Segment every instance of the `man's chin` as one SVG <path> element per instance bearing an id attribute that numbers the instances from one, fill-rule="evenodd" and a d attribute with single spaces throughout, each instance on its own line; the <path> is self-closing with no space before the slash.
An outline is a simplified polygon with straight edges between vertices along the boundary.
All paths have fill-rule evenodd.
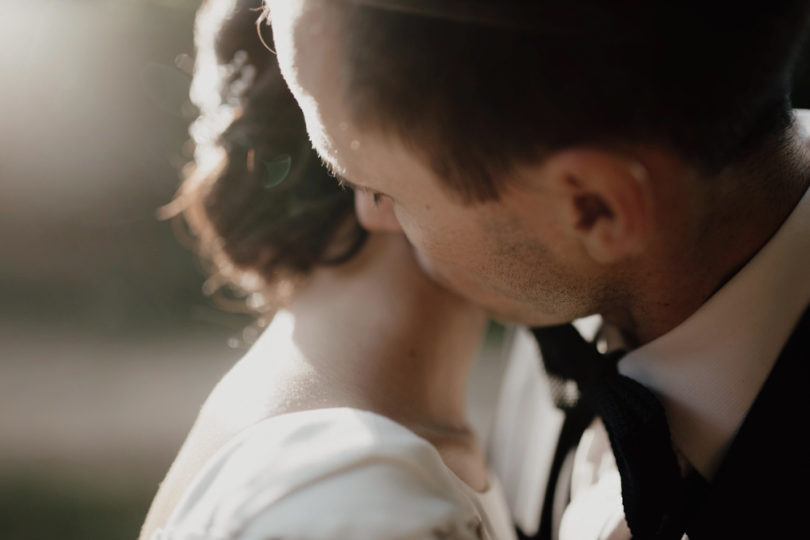
<path id="1" fill-rule="evenodd" d="M 415 249 L 414 254 L 419 266 L 428 277 L 442 287 L 469 302 L 483 309 L 489 318 L 503 324 L 513 324 L 527 326 L 551 326 L 571 322 L 564 315 L 543 313 L 531 306 L 508 297 L 485 293 L 470 280 L 449 278 L 437 269 L 433 263 L 419 250 Z"/>
<path id="2" fill-rule="evenodd" d="M 576 318 L 564 313 L 548 313 L 538 310 L 537 307 L 508 298 L 500 297 L 486 297 L 454 288 L 450 285 L 442 285 L 468 301 L 482 308 L 489 318 L 503 324 L 511 324 L 532 327 L 539 327 L 552 326 L 569 323 Z"/>
<path id="3" fill-rule="evenodd" d="M 538 312 L 530 306 L 507 298 L 482 295 L 478 289 L 460 287 L 455 283 L 436 274 L 428 274 L 430 278 L 449 291 L 482 309 L 489 318 L 503 324 L 512 324 L 532 327 L 537 326 L 550 326 L 567 323 L 571 321 L 560 314 L 556 316 Z"/>
<path id="4" fill-rule="evenodd" d="M 502 324 L 518 325 L 530 327 L 537 327 L 554 326 L 571 322 L 571 319 L 563 317 L 556 317 L 539 315 L 536 313 L 526 313 L 518 310 L 512 311 L 501 309 L 492 309 L 485 306 L 481 306 L 489 318 Z"/>

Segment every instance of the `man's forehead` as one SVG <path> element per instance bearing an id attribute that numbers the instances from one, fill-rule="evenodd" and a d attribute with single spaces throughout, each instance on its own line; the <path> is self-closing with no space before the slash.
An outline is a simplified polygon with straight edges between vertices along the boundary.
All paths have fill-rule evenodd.
<path id="1" fill-rule="evenodd" d="M 438 188 L 439 183 L 433 174 L 398 138 L 363 129 L 355 123 L 344 99 L 341 78 L 342 68 L 340 55 L 341 39 L 341 0 L 269 0 L 270 16 L 280 68 L 304 115 L 310 140 L 327 168 L 337 177 L 347 180 L 346 184 L 353 184 L 394 196 L 402 194 L 404 184 L 412 185 L 414 177 L 427 178 L 432 188 Z"/>
<path id="2" fill-rule="evenodd" d="M 289 83 L 302 83 L 308 86 L 313 82 L 308 80 L 320 73 L 325 69 L 334 68 L 337 41 L 339 37 L 337 26 L 336 8 L 329 9 L 329 3 L 323 0 L 269 0 L 267 4 L 276 52 Z"/>
<path id="3" fill-rule="evenodd" d="M 303 18 L 316 17 L 324 13 L 326 6 L 337 4 L 337 0 L 297 0 L 264 0 L 265 8 L 268 12 L 272 22 L 285 21 L 297 21 Z"/>
<path id="4" fill-rule="evenodd" d="M 340 97 L 339 63 L 336 57 L 339 38 L 335 10 L 327 8 L 330 3 L 324 0 L 268 0 L 269 17 L 273 30 L 274 43 L 280 69 L 292 93 L 296 99 L 304 115 L 309 135 L 314 147 L 331 168 L 340 172 L 340 143 L 333 138 L 340 135 L 333 127 L 346 124 Z M 326 126 L 332 126 L 331 132 L 326 131 Z"/>

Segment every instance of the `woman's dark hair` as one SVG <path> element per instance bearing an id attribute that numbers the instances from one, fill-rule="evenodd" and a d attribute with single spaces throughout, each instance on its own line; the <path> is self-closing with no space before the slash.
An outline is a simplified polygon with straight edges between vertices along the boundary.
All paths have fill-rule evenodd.
<path id="1" fill-rule="evenodd" d="M 194 148 L 194 160 L 184 172 L 184 181 L 174 201 L 163 210 L 168 215 L 183 213 L 204 259 L 211 263 L 208 288 L 211 292 L 226 283 L 242 294 L 271 295 L 253 306 L 275 307 L 289 296 L 295 281 L 320 265 L 340 264 L 358 250 L 366 235 L 355 218 L 352 192 L 342 189 L 321 165 L 308 139 L 302 114 L 282 78 L 273 53 L 263 43 L 256 26 L 262 0 L 207 0 L 198 11 L 195 27 L 196 59 L 190 98 L 201 112 L 190 128 Z"/>
<path id="2" fill-rule="evenodd" d="M 516 164 L 538 161 L 547 152 L 582 144 L 613 146 L 638 143 L 659 145 L 672 151 L 707 174 L 715 174 L 758 149 L 760 142 L 784 131 L 791 121 L 789 93 L 795 61 L 805 34 L 810 3 L 805 0 L 777 0 L 766 2 L 673 2 L 662 0 L 634 0 L 615 2 L 600 0 L 348 0 L 340 2 L 344 39 L 344 94 L 358 125 L 396 135 L 430 164 L 441 180 L 470 201 L 497 199 L 498 185 Z"/>

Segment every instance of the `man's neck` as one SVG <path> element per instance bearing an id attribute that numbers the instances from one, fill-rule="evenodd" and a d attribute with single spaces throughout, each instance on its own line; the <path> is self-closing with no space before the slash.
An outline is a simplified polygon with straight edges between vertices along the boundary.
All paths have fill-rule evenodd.
<path id="1" fill-rule="evenodd" d="M 704 201 L 703 219 L 694 227 L 693 238 L 673 239 L 671 246 L 663 246 L 658 271 L 646 271 L 637 290 L 643 291 L 627 304 L 628 308 L 604 313 L 605 319 L 618 327 L 631 345 L 640 346 L 668 332 L 690 316 L 745 265 L 770 239 L 791 213 L 810 185 L 810 153 L 807 139 L 801 139 L 797 128 L 786 142 L 772 149 L 772 153 L 729 169 L 715 179 L 703 179 L 711 186 Z"/>

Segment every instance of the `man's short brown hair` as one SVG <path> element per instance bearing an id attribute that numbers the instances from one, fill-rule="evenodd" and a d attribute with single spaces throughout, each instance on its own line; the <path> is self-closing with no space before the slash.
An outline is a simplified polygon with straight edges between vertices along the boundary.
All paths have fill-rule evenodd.
<path id="1" fill-rule="evenodd" d="M 348 0 L 345 13 L 345 93 L 357 123 L 395 135 L 425 158 L 439 176 L 468 201 L 496 199 L 499 183 L 516 163 L 538 160 L 546 152 L 578 144 L 613 145 L 648 143 L 663 146 L 708 173 L 718 172 L 754 148 L 767 135 L 786 128 L 791 118 L 789 92 L 794 65 L 807 25 L 808 1 L 785 1 L 727 4 L 633 0 L 628 2 L 523 0 Z"/>

